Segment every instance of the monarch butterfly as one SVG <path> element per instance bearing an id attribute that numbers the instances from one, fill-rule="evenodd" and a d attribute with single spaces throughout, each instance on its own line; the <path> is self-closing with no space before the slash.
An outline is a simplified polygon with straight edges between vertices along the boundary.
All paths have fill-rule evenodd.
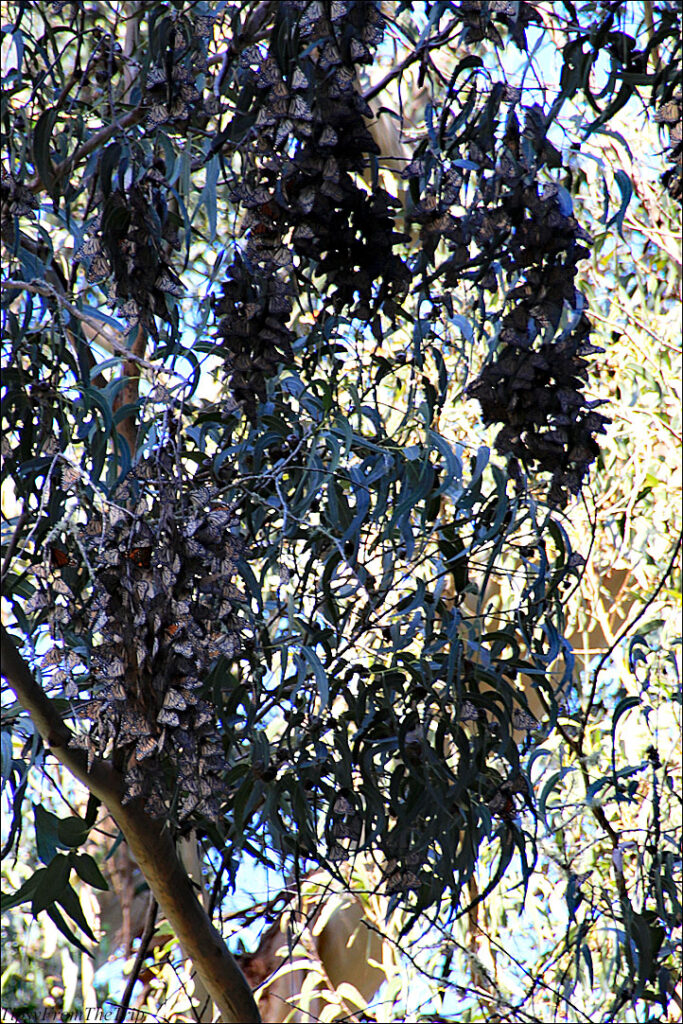
<path id="1" fill-rule="evenodd" d="M 188 558 L 202 558 L 206 556 L 206 550 L 202 544 L 193 539 L 187 539 L 185 542 L 185 553 Z"/>
<path id="2" fill-rule="evenodd" d="M 498 811 L 501 817 L 505 820 L 511 820 L 514 818 L 516 811 L 516 807 L 514 801 L 511 796 L 507 796 L 504 807 Z"/>
<path id="3" fill-rule="evenodd" d="M 304 73 L 298 68 L 294 72 L 291 84 L 292 89 L 296 90 L 307 89 L 309 84 L 308 79 Z"/>
<path id="4" fill-rule="evenodd" d="M 179 691 L 171 689 L 166 693 L 163 704 L 163 708 L 175 711 L 183 711 L 187 709 L 187 702 Z"/>
<path id="5" fill-rule="evenodd" d="M 139 323 L 141 314 L 139 306 L 134 299 L 128 299 L 121 307 L 121 313 L 127 320 L 133 326 Z"/>
<path id="6" fill-rule="evenodd" d="M 155 287 L 167 292 L 171 295 L 179 298 L 184 295 L 184 290 L 182 286 L 179 282 L 173 280 L 166 271 L 162 271 L 155 281 Z"/>
<path id="7" fill-rule="evenodd" d="M 67 552 L 59 548 L 53 546 L 50 549 L 51 556 L 53 564 L 57 569 L 61 569 L 67 566 L 76 564 L 75 562 Z"/>
<path id="8" fill-rule="evenodd" d="M 150 815 L 154 817 L 162 817 L 166 812 L 166 805 L 162 797 L 157 793 L 152 793 L 146 800 L 145 808 Z"/>
<path id="9" fill-rule="evenodd" d="M 273 233 L 273 229 L 270 225 L 263 223 L 256 223 L 251 229 L 251 234 L 256 236 L 260 236 Z"/>
<path id="10" fill-rule="evenodd" d="M 86 278 L 89 283 L 96 283 L 107 277 L 110 272 L 109 262 L 103 254 L 98 254 L 91 259 L 86 271 Z"/>
<path id="11" fill-rule="evenodd" d="M 352 61 L 361 63 L 367 61 L 368 57 L 370 56 L 369 51 L 365 45 L 356 39 L 351 39 L 350 52 Z"/>
<path id="12" fill-rule="evenodd" d="M 167 708 L 162 708 L 157 715 L 156 722 L 161 725 L 173 727 L 178 727 L 181 721 L 175 711 Z"/>
<path id="13" fill-rule="evenodd" d="M 131 774 L 130 771 L 126 777 L 126 797 L 124 797 L 124 803 L 132 799 L 143 795 L 144 789 L 141 778 L 136 777 L 130 778 Z"/>
<path id="14" fill-rule="evenodd" d="M 225 526 L 231 521 L 231 511 L 227 505 L 216 505 L 211 508 L 207 514 L 208 521 L 213 525 L 221 527 Z"/>
<path id="15" fill-rule="evenodd" d="M 153 754 L 157 748 L 157 740 L 150 736 L 146 736 L 137 741 L 136 747 L 135 757 L 138 762 Z"/>
<path id="16" fill-rule="evenodd" d="M 144 568 L 146 569 L 150 567 L 152 547 L 150 546 L 137 546 L 132 548 L 127 554 L 127 557 L 139 568 Z"/>
<path id="17" fill-rule="evenodd" d="M 81 245 L 73 255 L 74 261 L 80 261 L 85 257 L 91 257 L 99 255 L 102 253 L 101 241 L 97 236 L 91 236 Z"/>
<path id="18" fill-rule="evenodd" d="M 166 70 L 157 65 L 151 69 L 148 75 L 147 82 L 147 89 L 151 90 L 161 85 L 166 85 L 167 79 Z"/>
<path id="19" fill-rule="evenodd" d="M 325 126 L 318 141 L 320 146 L 333 146 L 337 144 L 338 140 L 337 132 L 331 126 Z"/>

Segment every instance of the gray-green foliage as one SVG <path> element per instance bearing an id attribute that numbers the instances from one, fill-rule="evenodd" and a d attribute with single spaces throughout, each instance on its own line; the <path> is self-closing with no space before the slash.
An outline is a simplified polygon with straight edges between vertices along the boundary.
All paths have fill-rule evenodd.
<path id="1" fill-rule="evenodd" d="M 3 425 L 11 527 L 3 540 L 4 582 L 16 632 L 64 715 L 84 735 L 80 745 L 125 767 L 129 794 L 177 828 L 193 826 L 222 861 L 215 893 L 226 892 L 244 855 L 300 872 L 318 862 L 334 873 L 355 856 L 375 859 L 391 907 L 405 912 L 405 930 L 427 913 L 444 929 L 472 903 L 472 881 L 479 873 L 478 905 L 513 871 L 526 893 L 566 775 L 585 770 L 582 748 L 595 691 L 583 715 L 565 610 L 584 563 L 562 510 L 588 479 L 608 421 L 587 391 L 594 324 L 575 274 L 590 252 L 552 126 L 565 102 L 577 104 L 584 138 L 601 131 L 640 90 L 662 125 L 674 124 L 678 16 L 670 4 L 654 4 L 658 21 L 646 37 L 622 5 L 555 5 L 567 20 L 559 88 L 545 106 L 489 69 L 496 52 L 527 54 L 527 34 L 547 31 L 531 4 L 398 3 L 388 15 L 373 4 L 270 4 L 12 4 L 3 113 L 10 155 L 3 169 Z M 634 1000 L 667 1004 L 672 932 L 680 923 L 680 906 L 671 894 L 676 864 L 655 840 L 644 868 L 651 880 L 637 906 L 621 888 L 614 913 L 624 936 L 613 1013 Z M 61 911 L 90 939 L 70 876 L 98 885 L 97 865 L 77 853 L 95 819 L 93 806 L 84 821 L 35 815 L 40 868 L 8 904 L 29 901 L 78 942 Z M 400 39 L 406 71 L 417 62 L 432 91 L 402 174 L 391 176 L 368 126 L 369 102 L 388 38 Z M 656 753 L 585 780 L 588 806 L 634 798 L 639 779 L 650 773 L 655 820 L 659 802 Z M 14 755 L 4 736 L 28 734 L 18 707 L 7 704 L 3 719 L 3 772 L 17 824 L 24 810 L 25 773 L 45 756 L 37 742 Z M 623 231 L 633 187 L 625 170 L 616 171 L 620 205 L 606 225 Z M 600 106 L 591 91 L 590 66 L 606 54 L 612 69 Z M 640 698 L 627 696 L 612 710 L 612 750 L 618 722 Z M 498 425 L 489 446 L 466 395 L 479 399 L 484 425 Z M 567 942 L 588 962 L 582 922 Z M 582 899 L 569 866 L 570 923 Z M 399 118 L 398 96 L 388 84 L 378 98 Z M 650 72 L 652 53 L 665 52 L 671 61 Z M 676 197 L 675 167 L 664 182 Z"/>

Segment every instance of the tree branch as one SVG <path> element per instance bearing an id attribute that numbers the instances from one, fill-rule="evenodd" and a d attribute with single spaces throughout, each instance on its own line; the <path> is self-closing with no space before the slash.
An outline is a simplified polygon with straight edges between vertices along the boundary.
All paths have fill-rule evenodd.
<path id="1" fill-rule="evenodd" d="M 137 360 L 144 358 L 147 338 L 147 333 L 144 327 L 140 325 L 130 350 L 130 356 L 124 362 L 122 369 L 122 376 L 125 382 L 115 398 L 112 409 L 114 413 L 126 405 L 134 406 L 139 396 L 139 386 L 140 378 Z M 127 443 L 131 460 L 136 452 L 137 436 L 136 414 L 133 412 L 117 423 L 116 428 L 118 434 Z"/>
<path id="2" fill-rule="evenodd" d="M 118 132 L 140 122 L 147 112 L 144 106 L 138 106 L 123 117 L 116 123 L 111 123 L 92 136 L 69 157 L 59 164 L 54 170 L 54 180 L 55 184 L 71 171 L 75 165 L 95 150 L 101 147 Z M 37 191 L 44 185 L 40 178 L 37 174 L 36 177 L 27 182 L 27 187 L 32 191 Z"/>
<path id="3" fill-rule="evenodd" d="M 89 341 L 100 344 L 105 350 L 124 357 L 127 361 L 131 361 L 151 371 L 158 372 L 159 367 L 129 349 L 123 340 L 123 335 L 117 338 L 114 334 L 113 329 L 106 330 L 106 326 L 84 312 L 67 300 L 63 294 L 50 284 L 37 281 L 28 282 L 17 279 L 7 279 L 1 282 L 3 289 L 13 288 L 55 299 L 72 315 L 83 323 L 87 330 L 84 332 Z"/>
<path id="4" fill-rule="evenodd" d="M 96 760 L 89 771 L 85 753 L 68 745 L 72 737 L 71 730 L 66 726 L 54 705 L 37 682 L 29 666 L 19 652 L 12 637 L 3 625 L 1 629 L 1 650 L 2 672 L 22 707 L 29 713 L 46 746 L 55 757 L 98 798 L 107 805 L 119 802 L 122 795 L 122 778 L 107 762 Z"/>
<path id="5" fill-rule="evenodd" d="M 617 647 L 644 615 L 654 602 L 663 588 L 670 574 L 676 565 L 680 548 L 683 544 L 683 532 L 679 535 L 670 560 L 654 591 L 650 594 L 636 615 L 623 626 L 610 646 L 602 655 L 592 675 L 591 688 L 585 711 L 578 741 L 578 752 L 582 753 L 585 734 L 588 726 L 589 716 L 595 700 L 599 676 L 606 662 Z"/>
<path id="6" fill-rule="evenodd" d="M 160 908 L 169 922 L 186 958 L 191 960 L 198 975 L 227 1024 L 260 1024 L 261 1019 L 251 991 L 238 965 L 195 894 L 190 880 L 179 859 L 171 832 L 163 823 L 148 816 L 138 800 L 122 805 L 123 781 L 120 773 L 105 761 L 95 760 L 89 770 L 85 753 L 69 746 L 72 735 L 52 701 L 38 684 L 29 666 L 19 652 L 10 633 L 1 626 L 2 672 L 20 704 L 29 714 L 50 752 L 106 806 L 116 821 Z"/>
<path id="7" fill-rule="evenodd" d="M 158 904 L 150 892 L 149 903 L 146 915 L 144 927 L 138 950 L 125 990 L 118 1007 L 114 1024 L 123 1024 L 128 1011 L 130 1001 L 152 938 L 154 934 Z"/>
<path id="8" fill-rule="evenodd" d="M 364 101 L 369 102 L 382 92 L 392 81 L 398 77 L 412 64 L 422 59 L 429 51 L 442 45 L 449 39 L 454 27 L 457 23 L 457 19 L 453 19 L 444 30 L 431 40 L 424 42 L 411 52 L 380 81 L 375 85 L 370 87 L 363 95 Z"/>

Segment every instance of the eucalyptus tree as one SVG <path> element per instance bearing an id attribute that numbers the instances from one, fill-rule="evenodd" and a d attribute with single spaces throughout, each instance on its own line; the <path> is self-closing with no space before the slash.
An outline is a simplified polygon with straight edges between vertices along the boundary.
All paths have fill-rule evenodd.
<path id="1" fill-rule="evenodd" d="M 398 946 L 415 926 L 447 930 L 473 914 L 513 871 L 525 890 L 534 876 L 554 775 L 535 794 L 529 771 L 558 735 L 579 759 L 588 789 L 626 799 L 622 777 L 660 769 L 657 758 L 593 781 L 582 745 L 596 692 L 577 704 L 577 673 L 566 612 L 587 554 L 574 548 L 567 509 L 585 489 L 610 420 L 602 397 L 591 307 L 576 277 L 593 244 L 573 201 L 573 166 L 582 154 L 559 135 L 560 112 L 575 111 L 575 138 L 607 133 L 625 104 L 640 102 L 671 146 L 658 188 L 680 201 L 680 11 L 673 4 L 363 3 L 346 0 L 247 3 L 13 3 L 3 31 L 5 156 L 2 171 L 4 585 L 3 667 L 11 692 L 3 704 L 3 770 L 12 816 L 6 852 L 20 841 L 28 777 L 58 760 L 86 787 L 90 797 L 82 816 L 33 809 L 38 867 L 6 904 L 45 914 L 76 944 L 95 939 L 72 883 L 107 884 L 86 845 L 103 807 L 115 821 L 151 892 L 149 941 L 157 905 L 223 1020 L 259 1020 L 257 1006 L 221 927 L 222 908 L 241 864 L 253 860 L 302 884 L 317 870 L 347 889 L 357 863 L 389 916 L 399 915 Z M 596 800 L 591 813 L 612 843 L 624 958 L 615 974 L 615 1009 L 668 1001 L 676 914 L 673 856 L 648 853 L 650 887 L 637 911 L 618 857 L 620 839 Z M 209 899 L 199 899 L 179 847 L 201 849 Z M 634 186 L 621 169 L 613 223 L 622 231 Z M 552 51 L 561 71 L 554 86 L 537 82 L 541 46 Z M 614 711 L 612 730 L 633 705 L 629 696 Z M 611 66 L 598 96 L 594 77 Z"/>

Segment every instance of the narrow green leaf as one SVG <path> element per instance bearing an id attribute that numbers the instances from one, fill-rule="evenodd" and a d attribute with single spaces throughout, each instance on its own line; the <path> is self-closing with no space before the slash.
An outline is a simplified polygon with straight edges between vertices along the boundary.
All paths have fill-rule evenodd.
<path id="1" fill-rule="evenodd" d="M 9 730 L 3 729 L 0 735 L 0 776 L 1 782 L 0 791 L 4 791 L 5 784 L 10 776 L 12 765 L 12 736 Z"/>
<path id="2" fill-rule="evenodd" d="M 323 709 L 327 707 L 329 703 L 329 686 L 326 673 L 320 660 L 317 654 L 309 647 L 304 646 L 302 649 L 302 654 L 314 671 L 317 686 Z"/>
<path id="3" fill-rule="evenodd" d="M 546 806 L 548 798 L 559 782 L 570 772 L 575 769 L 571 766 L 566 767 L 554 773 L 546 782 L 539 796 L 538 805 L 538 811 L 547 826 L 548 824 L 546 814 Z"/>
<path id="4" fill-rule="evenodd" d="M 83 881 L 95 888 L 105 891 L 109 889 L 108 883 L 104 877 L 93 857 L 88 854 L 83 854 L 77 855 L 71 854 L 71 860 L 72 864 L 78 875 Z"/>
<path id="5" fill-rule="evenodd" d="M 627 712 L 640 704 L 640 698 L 636 696 L 627 696 L 620 701 L 614 710 L 612 718 L 611 734 L 612 748 L 612 760 L 613 772 L 616 776 L 616 755 L 615 746 L 616 728 L 621 717 Z"/>
<path id="6" fill-rule="evenodd" d="M 2 893 L 2 912 L 4 913 L 26 901 L 33 898 L 35 891 L 47 869 L 43 867 L 38 869 L 14 894 Z"/>
<path id="7" fill-rule="evenodd" d="M 219 169 L 219 160 L 218 156 L 213 156 L 206 166 L 206 182 L 200 200 L 205 204 L 209 226 L 209 241 L 215 240 L 217 229 L 217 202 L 216 191 Z"/>
<path id="8" fill-rule="evenodd" d="M 96 941 L 93 933 L 85 917 L 76 893 L 72 886 L 67 882 L 57 900 L 60 905 L 92 942 Z"/>
<path id="9" fill-rule="evenodd" d="M 615 180 L 622 196 L 619 209 L 607 223 L 606 227 L 610 227 L 612 224 L 616 223 L 619 235 L 623 238 L 623 224 L 626 212 L 633 194 L 633 186 L 629 175 L 622 169 L 618 169 L 615 173 Z"/>
<path id="10" fill-rule="evenodd" d="M 594 972 L 592 956 L 590 948 L 587 943 L 582 943 L 581 948 L 581 953 L 586 965 L 588 971 L 590 988 L 594 988 Z"/>
<path id="11" fill-rule="evenodd" d="M 89 951 L 75 935 L 64 919 L 56 904 L 46 908 L 47 914 L 59 930 L 67 939 L 71 943 L 87 955 L 91 955 Z"/>
<path id="12" fill-rule="evenodd" d="M 58 850 L 63 848 L 58 832 L 60 821 L 58 817 L 41 806 L 33 804 L 37 851 L 39 859 L 47 866 L 52 862 Z"/>
<path id="13" fill-rule="evenodd" d="M 63 854 L 57 854 L 45 870 L 34 892 L 31 909 L 33 916 L 37 916 L 41 910 L 45 909 L 57 900 L 68 883 L 71 867 L 68 857 Z"/>
<path id="14" fill-rule="evenodd" d="M 101 801 L 91 793 L 88 800 L 85 819 L 86 823 L 90 828 L 94 825 L 99 809 L 101 805 Z"/>
<path id="15" fill-rule="evenodd" d="M 56 107 L 50 107 L 42 113 L 36 125 L 33 138 L 33 156 L 39 176 L 47 191 L 52 194 L 55 183 L 55 177 L 54 170 L 50 156 L 50 143 L 58 111 Z"/>

